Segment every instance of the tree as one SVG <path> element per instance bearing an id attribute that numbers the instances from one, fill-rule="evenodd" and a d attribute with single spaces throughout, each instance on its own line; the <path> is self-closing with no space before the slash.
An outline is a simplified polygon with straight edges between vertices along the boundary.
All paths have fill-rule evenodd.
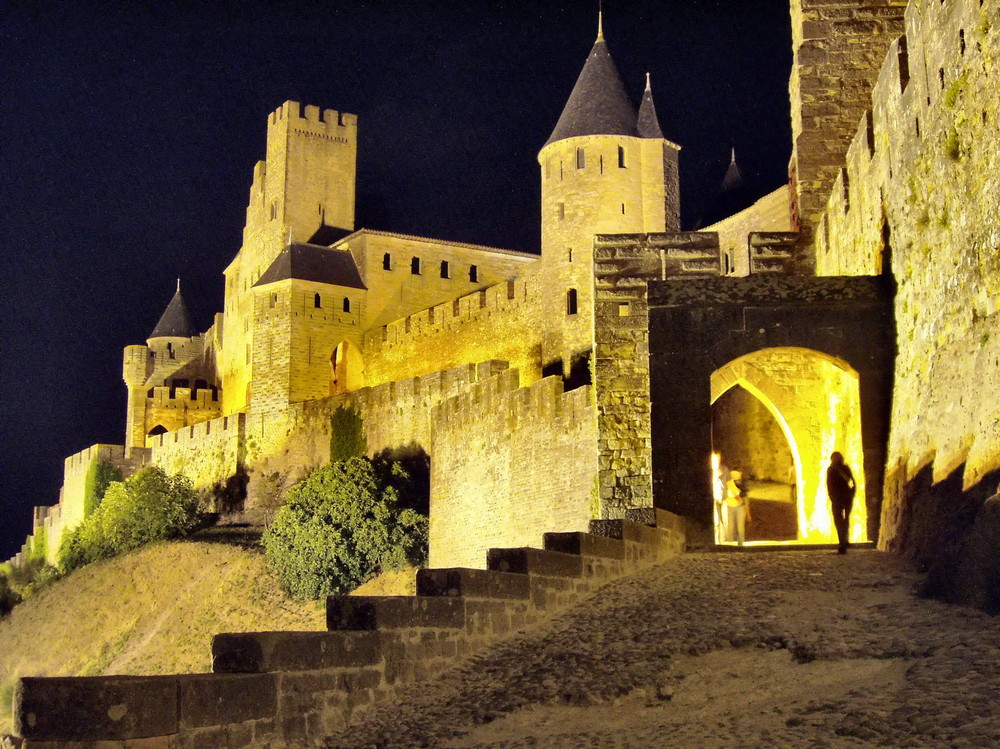
<path id="1" fill-rule="evenodd" d="M 375 461 L 362 457 L 353 457 L 316 470 L 289 491 L 287 503 L 279 510 L 275 522 L 264 535 L 265 556 L 290 594 L 302 598 L 312 598 L 349 591 L 383 571 L 425 562 L 427 550 L 427 517 L 401 504 L 399 497 L 407 492 L 409 477 L 398 463 L 391 461 Z"/>

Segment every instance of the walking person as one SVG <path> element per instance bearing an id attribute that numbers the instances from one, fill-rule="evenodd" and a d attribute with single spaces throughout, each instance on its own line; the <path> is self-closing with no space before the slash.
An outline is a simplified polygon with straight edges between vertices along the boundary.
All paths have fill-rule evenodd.
<path id="1" fill-rule="evenodd" d="M 856 490 L 856 485 L 851 468 L 845 463 L 842 453 L 834 451 L 831 455 L 826 477 L 828 495 L 831 501 L 834 523 L 838 537 L 838 554 L 845 554 L 849 544 L 849 519 Z"/>

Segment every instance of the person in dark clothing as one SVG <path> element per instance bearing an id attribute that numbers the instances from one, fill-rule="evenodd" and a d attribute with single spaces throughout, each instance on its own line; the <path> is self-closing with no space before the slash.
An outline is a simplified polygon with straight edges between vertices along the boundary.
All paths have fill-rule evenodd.
<path id="1" fill-rule="evenodd" d="M 832 452 L 830 459 L 830 465 L 827 471 L 826 479 L 828 493 L 831 503 L 835 528 L 837 532 L 839 545 L 838 554 L 845 554 L 849 544 L 849 519 L 856 490 L 856 484 L 851 469 L 844 461 L 843 455 L 839 452 Z"/>

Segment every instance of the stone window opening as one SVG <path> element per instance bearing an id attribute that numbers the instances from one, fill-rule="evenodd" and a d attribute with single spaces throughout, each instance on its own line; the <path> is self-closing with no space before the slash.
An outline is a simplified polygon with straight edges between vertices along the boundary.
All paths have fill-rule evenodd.
<path id="1" fill-rule="evenodd" d="M 273 308 L 276 306 L 278 296 L 277 293 L 272 293 L 270 296 L 270 307 Z"/>
<path id="2" fill-rule="evenodd" d="M 567 258 L 568 262 L 572 263 L 573 261 L 573 252 L 572 248 L 569 248 L 567 252 Z"/>
<path id="3" fill-rule="evenodd" d="M 175 359 L 176 352 L 175 351 L 172 343 L 168 342 L 167 345 L 167 352 L 170 359 Z"/>
<path id="4" fill-rule="evenodd" d="M 586 164 L 585 150 L 582 148 L 577 148 L 576 153 L 576 169 L 584 169 Z"/>
<path id="5" fill-rule="evenodd" d="M 618 168 L 626 168 L 625 155 L 625 149 L 619 145 L 618 148 Z"/>
<path id="6" fill-rule="evenodd" d="M 314 308 L 322 308 L 322 302 L 321 295 L 317 292 L 314 296 Z"/>
<path id="7" fill-rule="evenodd" d="M 382 264 L 383 270 L 392 270 L 391 260 L 391 256 L 389 252 L 385 253 L 384 252 Z"/>
<path id="8" fill-rule="evenodd" d="M 964 29 L 959 29 L 959 46 L 960 54 L 964 56 L 966 49 L 966 45 L 965 34 Z"/>
<path id="9" fill-rule="evenodd" d="M 276 202 L 272 201 L 270 208 L 270 220 L 275 220 L 277 217 L 277 209 Z"/>
<path id="10" fill-rule="evenodd" d="M 560 159 L 559 166 L 559 176 L 560 180 L 562 180 L 564 176 L 563 162 Z"/>
<path id="11" fill-rule="evenodd" d="M 618 304 L 618 313 L 620 317 L 626 317 L 631 315 L 630 303 L 629 302 L 623 302 Z"/>
<path id="12" fill-rule="evenodd" d="M 168 431 L 162 424 L 156 424 L 147 434 L 147 436 L 152 437 L 158 436 L 164 434 Z"/>
<path id="13" fill-rule="evenodd" d="M 440 264 L 440 277 L 443 279 L 450 279 L 449 265 L 448 261 L 442 260 Z"/>
<path id="14" fill-rule="evenodd" d="M 565 220 L 565 203 L 559 202 L 557 205 L 557 215 L 559 220 Z"/>
<path id="15" fill-rule="evenodd" d="M 621 205 L 621 209 L 622 215 L 625 215 L 626 213 L 626 204 L 623 202 Z"/>
<path id="16" fill-rule="evenodd" d="M 944 90 L 945 84 L 945 72 L 943 68 L 939 68 L 938 75 L 939 73 L 939 80 L 940 88 Z"/>
<path id="17" fill-rule="evenodd" d="M 420 261 L 419 257 L 415 256 L 411 258 L 411 275 L 421 275 Z"/>
<path id="18" fill-rule="evenodd" d="M 479 279 L 478 272 L 478 267 L 475 265 L 471 265 L 469 269 L 469 280 L 474 283 L 478 283 Z"/>
<path id="19" fill-rule="evenodd" d="M 603 155 L 599 155 L 599 170 L 602 175 L 604 172 L 604 164 Z"/>
<path id="20" fill-rule="evenodd" d="M 351 313 L 351 303 L 349 298 L 345 297 L 343 300 L 343 312 L 347 313 Z"/>
<path id="21" fill-rule="evenodd" d="M 567 292 L 566 301 L 567 315 L 574 315 L 578 313 L 577 289 L 569 289 Z"/>

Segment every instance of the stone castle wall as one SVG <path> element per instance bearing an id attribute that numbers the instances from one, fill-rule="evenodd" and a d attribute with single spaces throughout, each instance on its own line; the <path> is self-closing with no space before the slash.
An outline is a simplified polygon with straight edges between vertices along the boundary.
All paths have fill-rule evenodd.
<path id="1" fill-rule="evenodd" d="M 517 370 L 508 370 L 474 384 L 464 392 L 439 404 L 433 411 L 434 452 L 431 463 L 430 566 L 485 568 L 489 547 L 539 545 L 543 534 L 552 530 L 585 531 L 590 518 L 597 515 L 597 421 L 592 389 L 585 386 L 564 394 L 560 377 L 548 377 L 522 389 Z"/>
<path id="2" fill-rule="evenodd" d="M 871 274 L 890 267 L 898 285 L 895 303 L 898 346 L 882 535 L 884 547 L 922 556 L 941 556 L 943 529 L 951 527 L 952 545 L 972 521 L 983 499 L 995 490 L 1000 466 L 1000 405 L 989 394 L 1000 389 L 1000 234 L 995 217 L 1000 214 L 1000 160 L 997 131 L 1000 114 L 997 77 L 1000 42 L 996 0 L 913 0 L 906 12 L 906 36 L 893 44 L 881 69 L 868 113 L 863 115 L 825 209 L 816 240 L 817 271 L 822 274 Z"/>

